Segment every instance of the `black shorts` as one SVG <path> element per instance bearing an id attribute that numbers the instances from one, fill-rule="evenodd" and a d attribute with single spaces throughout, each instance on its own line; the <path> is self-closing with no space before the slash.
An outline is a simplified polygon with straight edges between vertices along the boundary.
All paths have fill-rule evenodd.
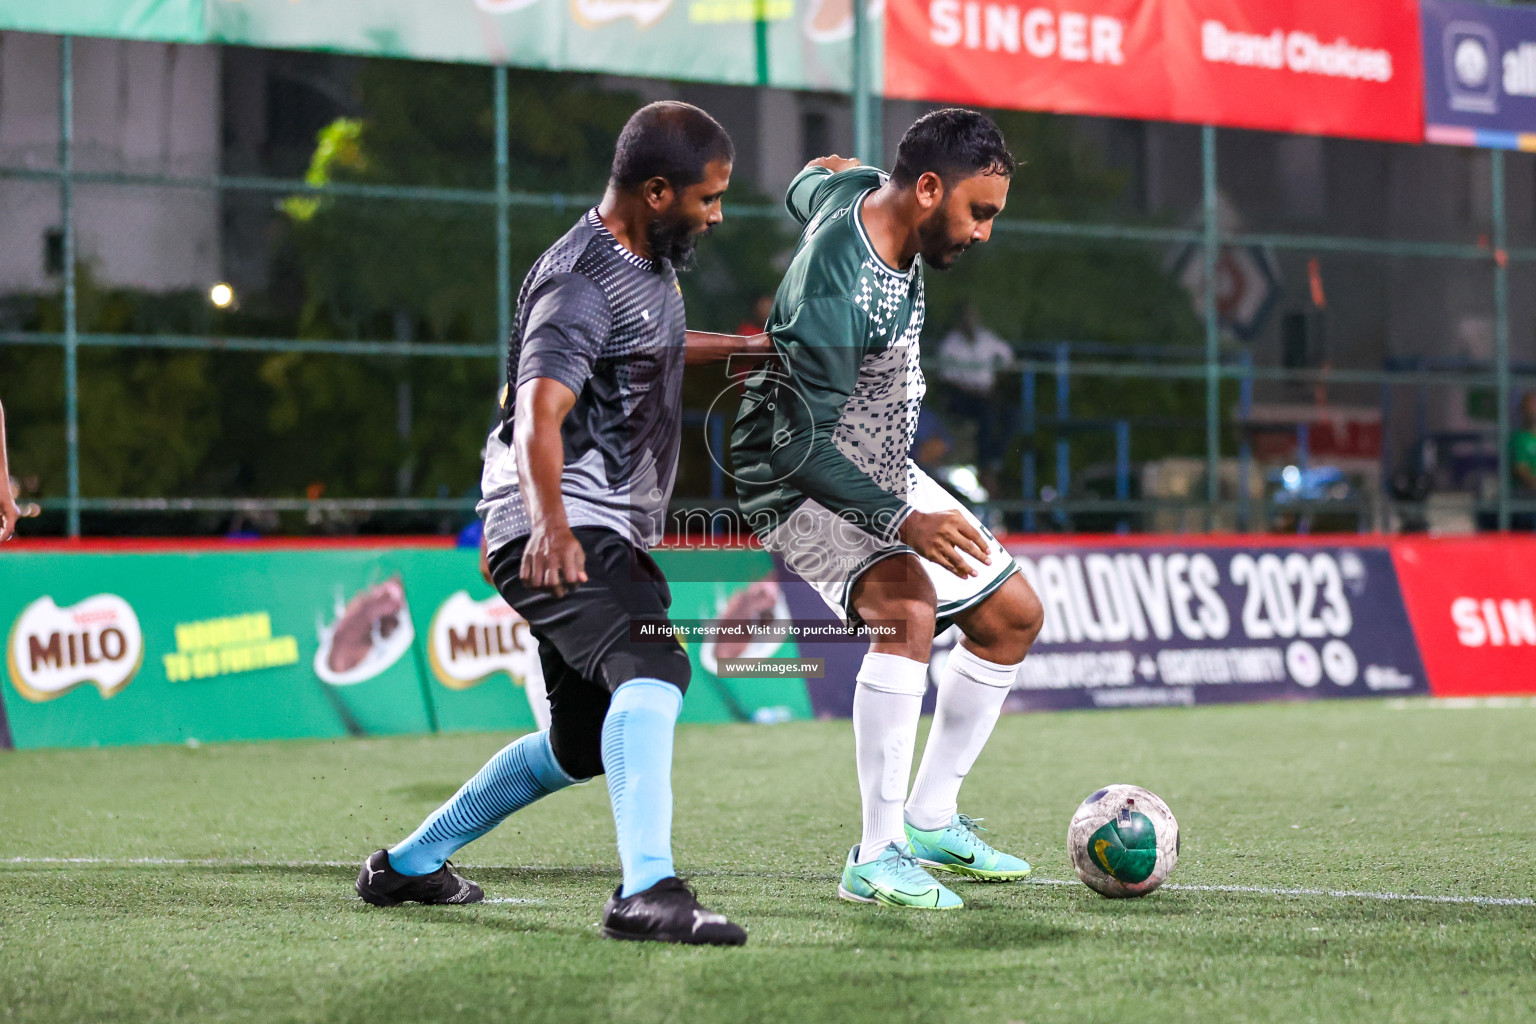
<path id="1" fill-rule="evenodd" d="M 599 527 L 576 527 L 573 532 L 585 551 L 587 581 L 562 597 L 525 587 L 518 576 L 527 538 L 518 538 L 489 554 L 492 579 L 503 598 L 526 619 L 537 641 L 550 704 L 552 749 L 565 772 L 580 779 L 602 774 L 601 733 L 613 690 L 626 682 L 641 677 L 666 680 L 685 693 L 691 672 L 688 656 L 666 628 L 654 639 L 633 640 L 630 625 L 637 621 L 666 623 L 672 595 L 663 574 L 649 554 L 637 548 L 614 531 Z"/>

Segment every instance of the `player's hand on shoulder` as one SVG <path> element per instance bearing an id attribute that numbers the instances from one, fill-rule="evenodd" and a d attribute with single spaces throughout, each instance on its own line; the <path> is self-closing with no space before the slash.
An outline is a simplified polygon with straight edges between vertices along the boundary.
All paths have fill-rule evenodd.
<path id="1" fill-rule="evenodd" d="M 739 354 L 760 356 L 774 354 L 772 334 L 765 332 L 755 335 L 743 336 Z"/>
<path id="2" fill-rule="evenodd" d="M 569 527 L 564 525 L 556 527 L 536 526 L 530 534 L 520 565 L 520 580 L 527 588 L 549 591 L 557 598 L 575 590 L 589 578 L 585 572 L 585 552 Z"/>
<path id="3" fill-rule="evenodd" d="M 706 364 L 728 360 L 735 356 L 764 356 L 773 354 L 772 337 L 768 332 L 751 335 L 719 334 L 689 330 L 686 334 L 685 353 L 685 364 L 690 365 Z"/>
<path id="4" fill-rule="evenodd" d="M 861 161 L 855 158 L 844 158 L 834 154 L 813 159 L 806 165 L 806 169 L 814 167 L 824 168 L 836 173 L 861 166 Z"/>
<path id="5" fill-rule="evenodd" d="M 962 557 L 962 552 L 984 564 L 991 564 L 986 542 L 979 531 L 959 511 L 950 510 L 936 513 L 913 512 L 903 522 L 899 529 L 900 539 L 923 557 L 940 565 L 958 577 L 967 578 L 977 575 L 977 571 Z"/>

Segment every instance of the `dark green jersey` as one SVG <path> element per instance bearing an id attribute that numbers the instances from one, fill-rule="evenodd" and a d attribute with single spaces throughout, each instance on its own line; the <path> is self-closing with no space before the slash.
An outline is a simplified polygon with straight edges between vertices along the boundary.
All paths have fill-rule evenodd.
<path id="1" fill-rule="evenodd" d="M 864 198 L 885 180 L 884 172 L 861 167 L 836 174 L 815 167 L 798 174 L 785 196 L 788 209 L 805 227 L 791 264 L 777 292 L 769 324 L 778 363 L 750 378 L 731 438 L 739 501 L 754 530 L 761 536 L 785 520 L 807 497 L 881 538 L 892 538 L 908 512 L 908 457 L 926 384 L 919 364 L 919 343 L 925 312 L 921 257 L 905 272 L 887 265 L 875 251 L 859 218 Z"/>
<path id="2" fill-rule="evenodd" d="M 1512 433 L 1510 439 L 1510 460 L 1513 466 L 1524 466 L 1531 474 L 1536 474 L 1536 431 L 1526 430 L 1519 430 Z M 1522 483 L 1521 478 L 1517 475 L 1516 480 L 1517 486 Z"/>

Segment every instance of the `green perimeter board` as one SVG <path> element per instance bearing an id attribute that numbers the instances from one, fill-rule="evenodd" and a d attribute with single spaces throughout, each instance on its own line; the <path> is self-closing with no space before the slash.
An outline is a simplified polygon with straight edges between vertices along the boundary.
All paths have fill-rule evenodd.
<path id="1" fill-rule="evenodd" d="M 200 43 L 208 40 L 204 16 L 207 0 L 0 0 L 0 28 L 43 33 L 66 34 L 187 43 Z"/>
<path id="2" fill-rule="evenodd" d="M 0 623 L 6 630 L 6 683 L 0 690 L 16 747 L 25 748 L 413 733 L 441 730 L 532 729 L 535 721 L 522 685 L 504 670 L 452 689 L 433 671 L 429 649 L 434 616 L 460 590 L 473 602 L 493 595 L 478 574 L 476 552 L 448 549 L 395 548 L 167 553 L 9 554 L 0 561 Z M 68 634 L 71 608 L 101 595 L 114 595 L 131 607 L 143 635 L 143 660 L 129 681 L 104 697 L 102 688 L 87 681 L 41 702 L 24 696 L 14 665 L 32 654 L 19 617 L 43 597 L 60 609 L 37 635 L 45 654 L 54 626 Z M 369 678 L 336 686 L 321 680 L 317 663 L 323 627 L 335 621 L 337 605 L 398 578 L 403 586 L 414 640 L 386 646 Z M 759 552 L 661 552 L 658 559 L 674 579 L 673 617 L 712 619 L 735 593 L 771 572 L 771 562 Z M 705 669 L 698 645 L 689 645 L 694 674 L 683 721 L 730 721 L 769 706 L 780 717 L 809 718 L 811 706 L 801 679 L 721 681 Z M 174 673 L 165 656 L 181 654 L 176 627 L 222 621 L 202 629 L 228 633 L 228 620 L 247 629 L 262 614 L 270 624 L 270 641 L 290 648 L 280 665 L 187 678 L 186 662 Z M 75 614 L 98 615 L 90 605 Z M 793 657 L 791 644 L 779 654 Z"/>
<path id="3" fill-rule="evenodd" d="M 416 692 L 419 698 L 431 698 L 431 726 L 442 731 L 509 730 L 532 730 L 537 726 L 520 678 L 515 679 L 505 671 L 497 671 L 464 688 L 445 687 L 433 670 L 428 652 L 436 616 L 450 598 L 461 590 L 476 603 L 495 597 L 493 588 L 480 577 L 476 551 L 448 549 L 395 549 L 376 552 L 381 559 L 390 558 L 400 567 L 417 634 L 413 658 L 421 682 Z M 535 658 L 531 638 L 517 638 L 527 646 L 527 659 Z"/>
<path id="4" fill-rule="evenodd" d="M 410 553 L 419 559 L 409 574 L 407 592 L 416 616 L 418 640 L 423 649 L 423 667 L 440 731 L 534 728 L 534 720 L 523 691 L 501 672 L 467 690 L 446 687 L 425 656 L 433 617 L 456 592 L 463 591 L 474 602 L 492 598 L 495 590 L 480 577 L 476 552 L 432 550 Z M 723 612 L 729 599 L 750 585 L 771 575 L 772 559 L 760 551 L 674 551 L 656 551 L 655 558 L 668 577 L 672 598 L 671 617 L 676 620 L 713 620 Z M 687 722 L 722 722 L 744 720 L 763 708 L 785 709 L 781 717 L 801 719 L 813 716 L 803 679 L 760 679 L 722 680 L 706 668 L 705 652 L 699 644 L 685 642 L 692 666 L 692 679 L 680 720 Z M 797 654 L 792 642 L 772 656 L 793 657 Z"/>
<path id="5" fill-rule="evenodd" d="M 850 86 L 852 5 L 845 0 L 368 0 L 73 0 L 0 0 L 0 29 L 189 43 L 220 43 L 290 49 L 318 49 L 389 57 L 489 64 L 789 88 L 847 90 Z M 883 18 L 876 16 L 870 34 L 875 69 L 883 41 Z"/>
<path id="6" fill-rule="evenodd" d="M 321 622 L 330 620 L 338 595 L 345 599 L 403 569 L 398 551 L 336 550 L 166 554 L 14 554 L 0 563 L 0 616 L 7 630 L 7 712 L 17 747 L 112 745 L 130 743 L 239 740 L 421 732 L 429 728 L 416 660 L 409 649 L 372 679 L 345 686 L 327 685 L 314 672 Z M 25 699 L 18 688 L 14 652 L 21 613 L 36 599 L 49 596 L 61 610 L 101 593 L 124 599 L 138 616 L 145 653 L 138 673 L 109 698 L 88 682 L 43 703 Z M 171 681 L 164 658 L 178 652 L 177 626 L 264 613 L 269 616 L 272 638 L 292 637 L 298 655 L 291 664 Z"/>
<path id="7" fill-rule="evenodd" d="M 655 552 L 656 560 L 668 578 L 672 597 L 670 616 L 674 621 L 713 621 L 725 611 L 729 601 L 754 583 L 771 579 L 774 571 L 771 557 L 762 551 L 740 550 L 686 551 L 668 550 Z M 705 646 L 695 642 L 686 643 L 692 666 L 692 679 L 681 718 L 685 722 L 717 722 L 748 719 L 762 709 L 779 709 L 783 718 L 802 719 L 814 716 L 805 680 L 772 678 L 722 680 L 708 668 Z M 752 650 L 752 656 L 790 658 L 798 656 L 797 645 L 792 640 L 775 649 Z M 776 617 L 788 619 L 787 609 L 780 607 Z"/>

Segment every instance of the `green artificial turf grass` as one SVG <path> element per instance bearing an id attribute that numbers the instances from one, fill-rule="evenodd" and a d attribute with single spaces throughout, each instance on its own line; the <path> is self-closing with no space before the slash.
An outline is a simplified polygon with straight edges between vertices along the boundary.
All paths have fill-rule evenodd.
<path id="1" fill-rule="evenodd" d="M 1536 908 L 1166 889 L 1140 901 L 1105 901 L 1080 885 L 955 885 L 967 908 L 928 914 L 837 901 L 836 873 L 858 830 L 851 731 L 847 721 L 772 726 L 683 727 L 677 741 L 676 851 L 706 902 L 748 926 L 745 949 L 687 949 L 603 942 L 594 925 L 617 878 L 605 789 L 599 781 L 533 805 L 458 857 L 493 898 L 535 901 L 464 908 L 367 908 L 352 896 L 353 862 L 404 834 L 507 740 L 496 735 L 4 754 L 0 770 L 0 1020 L 515 1021 L 1074 1021 L 1522 1021 L 1536 1016 Z M 1536 894 L 1536 709 L 1338 702 L 1005 717 L 967 784 L 961 809 L 985 817 L 991 841 L 1032 861 L 1043 879 L 1071 879 L 1064 843 L 1067 820 L 1082 797 L 1106 782 L 1137 782 L 1165 797 L 1183 825 L 1183 853 L 1173 883 L 1523 898 Z M 14 858 L 98 857 L 108 864 L 37 864 Z M 134 857 L 217 863 L 130 864 Z"/>

